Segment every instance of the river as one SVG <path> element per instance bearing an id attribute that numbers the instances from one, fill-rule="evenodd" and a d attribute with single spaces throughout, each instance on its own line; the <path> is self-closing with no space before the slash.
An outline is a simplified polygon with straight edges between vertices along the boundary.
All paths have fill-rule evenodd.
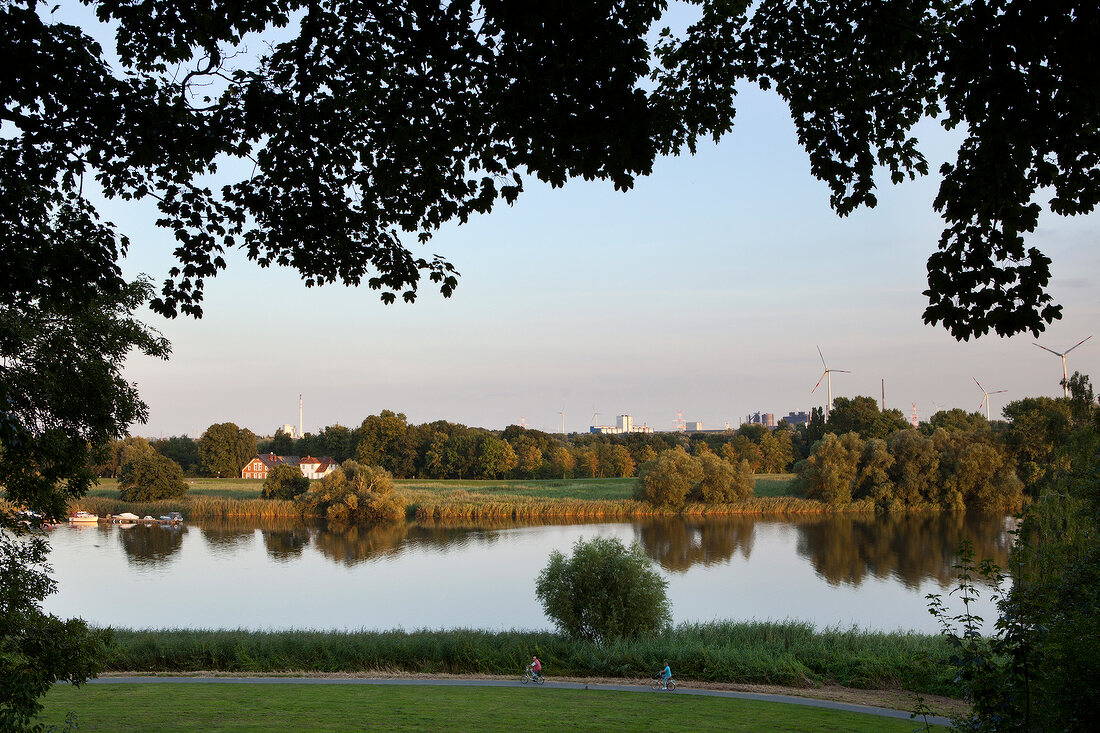
<path id="1" fill-rule="evenodd" d="M 50 532 L 51 562 L 60 591 L 46 600 L 46 610 L 63 617 L 79 616 L 97 625 L 138 628 L 359 629 L 424 628 L 551 629 L 534 595 L 535 579 L 553 549 L 568 553 L 576 539 L 606 536 L 640 544 L 667 582 L 675 621 L 799 619 L 824 627 L 935 632 L 940 628 L 927 611 L 926 594 L 952 590 L 954 554 L 963 537 L 973 542 L 977 556 L 1006 565 L 1012 520 L 999 516 L 947 514 L 909 517 L 860 517 L 659 519 L 614 523 L 446 527 L 409 524 L 367 530 L 288 521 L 200 521 L 178 527 L 106 525 L 56 528 Z M 976 608 L 990 629 L 995 612 L 986 588 Z"/>

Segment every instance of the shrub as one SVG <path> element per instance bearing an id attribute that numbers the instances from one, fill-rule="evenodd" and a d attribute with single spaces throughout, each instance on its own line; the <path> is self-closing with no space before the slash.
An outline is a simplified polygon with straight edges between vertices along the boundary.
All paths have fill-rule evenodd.
<path id="1" fill-rule="evenodd" d="M 864 442 L 858 434 L 850 432 L 840 437 L 830 432 L 814 445 L 811 455 L 798 466 L 800 483 L 807 497 L 817 499 L 833 507 L 844 507 L 852 501 L 854 487 L 858 479 L 858 473 Z"/>
<path id="2" fill-rule="evenodd" d="M 642 465 L 635 489 L 635 498 L 660 507 L 678 508 L 683 506 L 686 499 L 695 486 L 703 477 L 703 471 L 696 459 L 686 453 L 682 448 L 678 447 L 660 452 L 657 458 Z"/>
<path id="3" fill-rule="evenodd" d="M 748 498 L 753 495 L 754 477 L 755 473 L 749 461 L 745 460 L 732 464 L 711 453 L 702 453 L 697 459 L 703 476 L 693 490 L 693 497 L 704 503 L 730 503 Z"/>
<path id="4" fill-rule="evenodd" d="M 121 467 L 119 477 L 120 498 L 125 501 L 141 502 L 180 498 L 186 494 L 188 486 L 184 483 L 182 469 L 178 463 L 157 453 L 151 451 L 147 453 L 140 453 Z"/>
<path id="5" fill-rule="evenodd" d="M 405 500 L 394 491 L 392 476 L 386 469 L 364 465 L 350 459 L 339 468 L 312 485 L 309 490 L 300 496 L 304 513 L 316 516 L 323 516 L 334 521 L 357 524 L 399 521 L 405 516 Z"/>
<path id="6" fill-rule="evenodd" d="M 636 638 L 657 633 L 668 628 L 671 622 L 671 606 L 666 594 L 667 581 L 656 572 L 641 547 L 636 544 L 627 549 L 618 539 L 597 537 L 589 541 L 579 540 L 574 544 L 572 556 L 568 558 L 558 551 L 551 552 L 549 563 L 540 573 L 536 582 L 536 593 L 548 617 L 555 622 L 562 632 L 572 637 L 600 644 L 623 638 Z"/>
<path id="7" fill-rule="evenodd" d="M 261 494 L 264 499 L 294 499 L 308 490 L 311 482 L 302 473 L 298 467 L 286 464 L 277 464 L 268 471 L 268 477 L 264 482 Z"/>

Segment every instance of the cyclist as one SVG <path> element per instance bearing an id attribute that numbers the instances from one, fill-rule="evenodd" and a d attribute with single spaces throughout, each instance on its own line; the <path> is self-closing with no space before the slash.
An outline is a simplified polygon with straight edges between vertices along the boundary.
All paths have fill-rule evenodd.
<path id="1" fill-rule="evenodd" d="M 667 682 L 671 679 L 672 675 L 668 661 L 666 660 L 664 664 L 664 667 L 659 674 L 660 678 L 661 676 L 662 688 L 663 690 L 667 690 Z"/>
<path id="2" fill-rule="evenodd" d="M 537 656 L 533 656 L 532 661 L 528 666 L 528 668 L 531 672 L 532 676 L 537 679 L 542 677 L 541 672 L 542 667 L 541 663 L 538 659 Z"/>

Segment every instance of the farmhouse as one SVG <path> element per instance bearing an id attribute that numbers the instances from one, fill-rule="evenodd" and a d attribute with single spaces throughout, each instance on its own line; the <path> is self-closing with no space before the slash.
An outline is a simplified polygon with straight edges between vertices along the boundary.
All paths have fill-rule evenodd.
<path id="1" fill-rule="evenodd" d="M 266 479 L 271 468 L 280 464 L 298 467 L 306 478 L 313 479 L 319 479 L 336 469 L 337 465 L 336 461 L 330 457 L 315 458 L 310 456 L 303 458 L 296 456 L 280 456 L 273 453 L 256 455 L 242 470 L 242 478 L 249 479 Z"/>
<path id="2" fill-rule="evenodd" d="M 330 457 L 315 458 L 308 456 L 298 461 L 298 465 L 304 476 L 309 479 L 319 479 L 335 470 L 337 466 L 336 461 Z"/>

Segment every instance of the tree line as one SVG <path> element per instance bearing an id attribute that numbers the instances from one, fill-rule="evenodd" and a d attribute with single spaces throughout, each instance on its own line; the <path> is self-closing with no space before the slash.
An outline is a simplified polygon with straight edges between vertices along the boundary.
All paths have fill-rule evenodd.
<path id="1" fill-rule="evenodd" d="M 422 424 L 410 424 L 404 414 L 383 409 L 379 414 L 366 417 L 356 429 L 334 424 L 296 440 L 279 429 L 272 438 L 261 438 L 232 422 L 213 424 L 196 440 L 185 435 L 149 440 L 133 436 L 108 443 L 93 462 L 92 470 L 101 477 L 119 478 L 136 445 L 147 445 L 160 455 L 177 463 L 185 476 L 240 477 L 242 468 L 258 454 L 330 457 L 341 463 L 351 459 L 362 464 L 384 468 L 396 478 L 469 479 L 635 478 L 639 467 L 668 449 L 679 448 L 693 455 L 713 453 L 737 465 L 746 460 L 754 472 L 784 473 L 804 452 L 803 433 L 785 425 L 773 432 L 754 424 L 723 433 L 575 434 L 564 436 L 512 425 L 499 432 L 441 420 Z"/>
<path id="2" fill-rule="evenodd" d="M 954 409 L 940 411 L 914 428 L 897 409 L 881 410 L 873 397 L 835 398 L 827 424 L 820 409 L 814 408 L 809 425 L 794 427 L 782 422 L 774 431 L 757 424 L 719 433 L 555 434 L 514 425 L 497 432 L 443 420 L 411 425 L 404 414 L 386 410 L 367 417 L 354 429 L 336 423 L 297 439 L 278 430 L 272 438 L 261 438 L 231 422 L 213 424 L 196 440 L 184 435 L 154 440 L 130 437 L 106 444 L 91 469 L 98 475 L 137 483 L 155 470 L 181 476 L 240 477 L 242 468 L 258 454 L 323 456 L 384 469 L 397 479 L 515 479 L 640 478 L 638 497 L 660 505 L 678 505 L 689 499 L 727 502 L 744 496 L 754 474 L 796 472 L 803 494 L 837 507 L 864 501 L 886 511 L 925 507 L 1015 509 L 1049 471 L 1057 445 L 1073 422 L 1073 398 L 1028 397 L 1011 402 L 1003 409 L 1004 420 L 987 421 L 981 414 Z M 1088 378 L 1077 374 L 1070 380 L 1072 390 L 1088 389 Z M 177 470 L 155 456 L 179 465 Z"/>

